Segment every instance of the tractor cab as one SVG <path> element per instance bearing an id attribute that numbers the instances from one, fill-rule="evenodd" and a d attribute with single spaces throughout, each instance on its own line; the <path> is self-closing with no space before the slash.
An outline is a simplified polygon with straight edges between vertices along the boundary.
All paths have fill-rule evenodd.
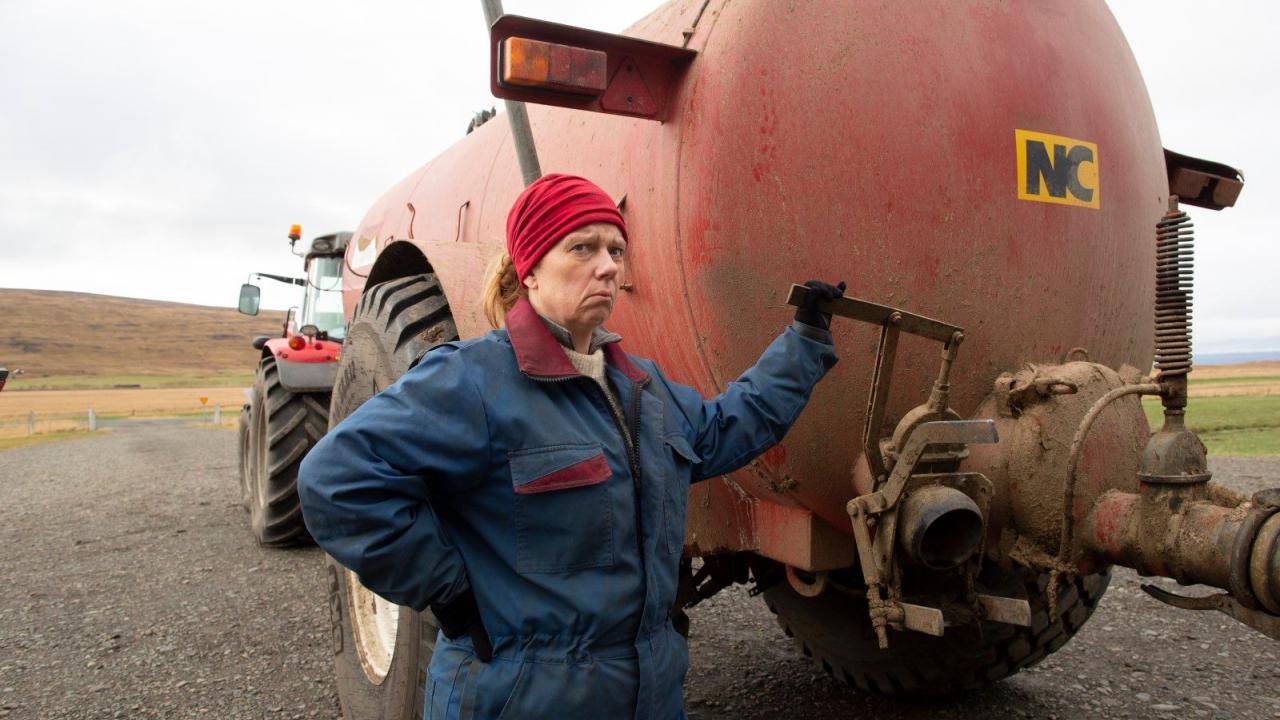
<path id="1" fill-rule="evenodd" d="M 264 278 L 304 287 L 301 307 L 291 308 L 287 315 L 282 335 L 285 339 L 297 335 L 341 343 L 344 333 L 341 275 L 345 251 L 352 234 L 348 231 L 315 237 L 305 249 L 300 249 L 301 227 L 295 224 L 290 229 L 289 236 L 292 252 L 304 257 L 305 277 L 289 277 L 265 273 L 253 273 L 241 288 L 238 309 L 242 314 L 257 315 L 260 307 L 260 289 L 253 281 Z M 261 349 L 268 339 L 264 336 L 254 340 L 255 348 Z"/>
<path id="2" fill-rule="evenodd" d="M 342 269 L 346 247 L 351 237 L 351 232 L 341 232 L 314 238 L 305 256 L 306 279 L 303 300 L 297 321 L 299 329 L 311 326 L 316 329 L 316 337 L 342 342 L 344 332 L 344 320 L 342 296 Z"/>

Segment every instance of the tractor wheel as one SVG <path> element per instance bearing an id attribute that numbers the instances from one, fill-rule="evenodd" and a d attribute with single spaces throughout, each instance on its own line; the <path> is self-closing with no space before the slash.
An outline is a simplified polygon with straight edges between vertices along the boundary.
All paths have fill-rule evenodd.
<path id="1" fill-rule="evenodd" d="M 412 720 L 422 718 L 424 707 L 424 684 L 437 633 L 434 616 L 388 602 L 363 586 L 355 575 L 329 558 L 327 570 L 332 641 L 340 703 L 346 720 Z M 390 385 L 408 370 L 409 366 L 431 347 L 458 337 L 448 303 L 434 274 L 424 274 L 388 281 L 366 289 L 348 324 L 330 415 L 331 426 L 335 426 L 370 398 Z"/>
<path id="2" fill-rule="evenodd" d="M 250 452 L 250 435 L 251 419 L 250 404 L 244 404 L 241 410 L 238 423 L 238 462 L 241 504 L 246 511 L 250 511 L 250 477 L 251 473 Z"/>
<path id="3" fill-rule="evenodd" d="M 1060 582 L 1055 613 L 1051 616 L 1043 594 L 1049 575 L 1020 574 L 986 591 L 1027 598 L 1032 607 L 1032 628 L 985 622 L 980 628 L 971 625 L 947 629 L 943 638 L 907 631 L 889 631 L 889 648 L 881 651 L 869 619 L 866 601 L 831 589 L 812 599 L 799 595 L 785 582 L 766 590 L 763 597 L 785 632 L 817 666 L 856 689 L 890 695 L 945 695 L 981 688 L 1035 664 L 1064 645 L 1091 616 L 1110 582 L 1110 571 Z"/>
<path id="4" fill-rule="evenodd" d="M 267 357 L 260 362 L 254 382 L 254 400 L 250 414 L 249 437 L 250 471 L 246 479 L 250 487 L 249 506 L 252 532 L 262 546 L 280 547 L 311 542 L 305 526 L 296 486 L 297 475 L 302 459 L 328 429 L 329 393 L 292 393 L 281 385 L 275 358 Z"/>

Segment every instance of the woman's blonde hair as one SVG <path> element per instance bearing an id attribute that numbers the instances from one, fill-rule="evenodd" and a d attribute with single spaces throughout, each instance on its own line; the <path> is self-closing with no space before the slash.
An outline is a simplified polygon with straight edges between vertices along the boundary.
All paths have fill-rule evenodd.
<path id="1" fill-rule="evenodd" d="M 524 285 L 519 281 L 512 258 L 505 251 L 489 265 L 482 300 L 484 313 L 491 326 L 496 329 L 502 327 L 506 315 L 515 304 L 526 292 Z"/>

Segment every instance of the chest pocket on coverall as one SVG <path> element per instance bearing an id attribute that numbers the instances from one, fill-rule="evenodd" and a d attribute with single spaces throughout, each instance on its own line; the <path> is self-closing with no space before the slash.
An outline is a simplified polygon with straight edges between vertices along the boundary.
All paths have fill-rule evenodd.
<path id="1" fill-rule="evenodd" d="M 521 573 L 554 573 L 614 565 L 613 518 L 607 480 L 613 475 L 599 442 L 556 445 L 508 452 L 514 494 L 514 524 L 516 536 L 516 570 Z"/>
<path id="2" fill-rule="evenodd" d="M 664 511 L 668 554 L 679 554 L 683 548 L 687 510 L 688 495 L 691 482 L 693 465 L 701 461 L 684 437 L 680 435 L 668 435 L 664 439 L 671 455 L 666 492 L 664 496 Z"/>

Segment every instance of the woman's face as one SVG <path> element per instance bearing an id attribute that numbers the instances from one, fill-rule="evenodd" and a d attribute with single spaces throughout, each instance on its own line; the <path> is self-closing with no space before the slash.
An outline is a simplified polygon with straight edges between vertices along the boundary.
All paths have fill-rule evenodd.
<path id="1" fill-rule="evenodd" d="M 626 242 L 618 227 L 610 223 L 598 222 L 577 229 L 563 238 L 543 256 L 524 278 L 530 302 L 540 314 L 572 331 L 590 331 L 605 322 L 612 312 L 624 266 Z"/>

